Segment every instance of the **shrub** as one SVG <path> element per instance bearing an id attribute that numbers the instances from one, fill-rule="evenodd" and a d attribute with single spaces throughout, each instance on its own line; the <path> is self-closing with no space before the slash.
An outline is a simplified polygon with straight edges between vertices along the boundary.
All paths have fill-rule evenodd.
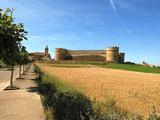
<path id="1" fill-rule="evenodd" d="M 54 84 L 47 82 L 43 82 L 39 84 L 39 91 L 42 95 L 47 96 L 45 95 L 49 96 L 56 92 L 56 89 Z"/>
<path id="2" fill-rule="evenodd" d="M 89 120 L 89 119 L 93 112 L 92 107 L 91 101 L 80 93 L 76 91 L 71 89 L 66 85 L 57 81 L 57 78 L 48 76 L 49 75 L 43 74 L 41 73 L 37 79 L 39 87 L 39 91 L 44 97 L 43 103 L 46 107 L 47 108 L 52 109 L 50 108 L 55 108 L 51 110 L 54 115 L 55 120 L 83 120 L 81 119 Z M 39 71 L 39 69 L 36 70 Z"/>
<path id="3" fill-rule="evenodd" d="M 54 98 L 54 104 L 53 106 L 56 112 L 55 117 L 58 120 L 81 120 L 83 117 L 85 120 L 89 120 L 90 117 L 89 117 L 92 113 L 92 108 L 91 101 L 87 98 L 82 95 L 82 94 L 74 92 L 68 91 L 58 90 L 55 95 Z"/>

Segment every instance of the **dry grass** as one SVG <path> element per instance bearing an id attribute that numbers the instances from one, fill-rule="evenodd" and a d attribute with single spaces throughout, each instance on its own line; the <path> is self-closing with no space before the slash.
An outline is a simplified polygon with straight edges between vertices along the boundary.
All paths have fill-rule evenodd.
<path id="1" fill-rule="evenodd" d="M 134 113 L 137 113 L 143 116 L 146 116 L 153 106 L 156 106 L 158 112 L 160 112 L 160 75 L 158 74 L 151 74 L 134 72 L 119 70 L 91 67 L 93 68 L 74 68 L 56 67 L 52 67 L 44 65 L 40 64 L 42 65 L 38 65 L 42 68 L 42 70 L 52 75 L 56 76 L 71 85 L 77 89 L 81 90 L 88 96 L 92 99 L 101 100 L 105 100 L 107 96 L 113 96 L 117 101 L 117 105 L 122 109 L 126 111 L 130 111 Z"/>

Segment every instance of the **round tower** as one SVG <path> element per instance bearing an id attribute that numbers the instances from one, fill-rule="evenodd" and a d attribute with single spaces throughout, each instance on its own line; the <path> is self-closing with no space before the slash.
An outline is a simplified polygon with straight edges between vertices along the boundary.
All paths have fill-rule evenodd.
<path id="1" fill-rule="evenodd" d="M 46 44 L 45 53 L 45 54 L 49 54 L 49 49 L 47 45 Z"/>
<path id="2" fill-rule="evenodd" d="M 60 51 L 61 53 L 61 48 L 55 48 L 55 61 L 60 61 L 61 60 L 61 56 Z"/>
<path id="3" fill-rule="evenodd" d="M 118 63 L 118 59 L 119 47 L 109 47 L 111 48 L 107 48 L 106 51 L 106 62 L 117 63 Z"/>
<path id="4" fill-rule="evenodd" d="M 119 61 L 118 59 L 119 63 L 124 63 L 125 61 L 125 53 L 119 53 Z"/>

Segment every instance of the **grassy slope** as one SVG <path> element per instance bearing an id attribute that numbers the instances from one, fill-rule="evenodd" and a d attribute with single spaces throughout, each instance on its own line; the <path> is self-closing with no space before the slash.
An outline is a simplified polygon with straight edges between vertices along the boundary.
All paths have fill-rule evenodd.
<path id="1" fill-rule="evenodd" d="M 120 64 L 106 63 L 108 64 L 100 65 L 99 66 L 106 68 L 118 69 L 125 70 L 134 71 L 138 72 L 151 73 L 155 73 L 160 74 L 160 69 L 156 68 L 149 67 L 140 65 L 134 65 L 124 64 Z"/>
<path id="2" fill-rule="evenodd" d="M 98 62 L 90 62 L 86 61 L 82 62 L 75 61 L 77 62 L 71 61 L 61 61 L 63 62 L 55 63 L 46 63 L 42 62 L 45 66 L 45 64 L 48 65 L 52 67 L 62 67 L 75 68 L 88 67 L 97 66 L 105 68 L 119 69 L 124 70 L 133 71 L 140 72 L 149 73 L 153 73 L 160 74 L 160 68 L 154 68 L 140 65 L 132 64 L 134 65 L 128 64 L 116 64 L 112 63 Z"/>

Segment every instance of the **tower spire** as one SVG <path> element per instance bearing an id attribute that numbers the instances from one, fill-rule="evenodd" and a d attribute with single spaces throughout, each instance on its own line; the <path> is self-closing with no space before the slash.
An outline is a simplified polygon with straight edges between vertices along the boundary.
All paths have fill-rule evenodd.
<path id="1" fill-rule="evenodd" d="M 48 45 L 46 45 L 45 52 L 45 54 L 49 54 L 49 50 Z"/>

